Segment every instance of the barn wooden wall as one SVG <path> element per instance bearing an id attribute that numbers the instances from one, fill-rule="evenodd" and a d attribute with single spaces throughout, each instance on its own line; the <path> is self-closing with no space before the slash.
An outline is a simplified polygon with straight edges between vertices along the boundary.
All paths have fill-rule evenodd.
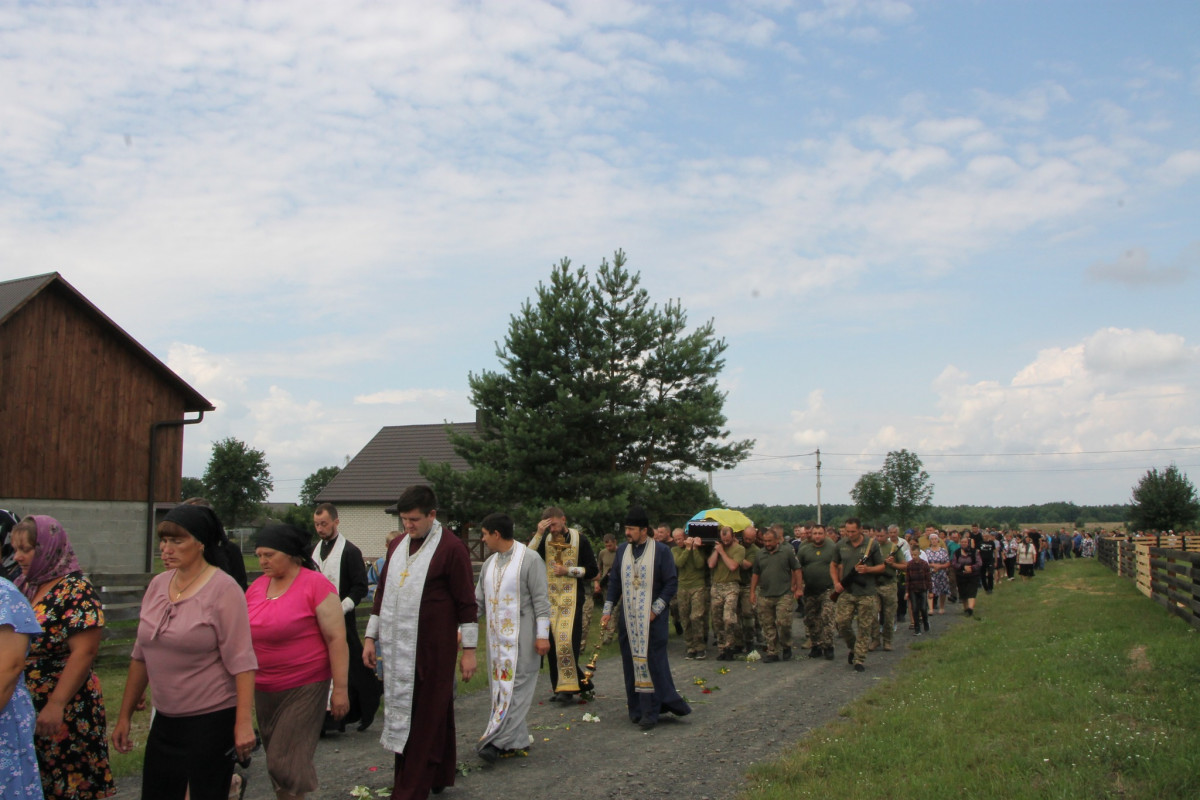
<path id="1" fill-rule="evenodd" d="M 0 496 L 62 499 L 140 501 L 146 500 L 150 423 L 184 416 L 184 397 L 118 338 L 120 334 L 85 310 L 63 289 L 50 286 L 13 315 L 0 331 L 0 419 L 5 421 L 0 427 Z M 171 426 L 159 430 L 156 501 L 178 501 L 180 494 L 183 429 Z"/>

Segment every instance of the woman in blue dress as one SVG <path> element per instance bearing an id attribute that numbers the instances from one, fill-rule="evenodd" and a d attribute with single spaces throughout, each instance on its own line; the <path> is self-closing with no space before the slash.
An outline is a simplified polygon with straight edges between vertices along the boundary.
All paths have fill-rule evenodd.
<path id="1" fill-rule="evenodd" d="M 6 578 L 0 576 L 0 797 L 7 799 L 43 798 L 42 786 L 34 746 L 34 727 L 36 717 L 30 695 L 25 685 L 23 670 L 31 636 L 41 634 L 42 630 L 30 605 L 22 593 Z"/>

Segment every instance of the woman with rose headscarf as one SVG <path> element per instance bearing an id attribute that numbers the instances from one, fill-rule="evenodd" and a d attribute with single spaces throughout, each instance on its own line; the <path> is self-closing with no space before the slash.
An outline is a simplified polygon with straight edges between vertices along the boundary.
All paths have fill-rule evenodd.
<path id="1" fill-rule="evenodd" d="M 180 505 L 171 510 L 156 530 L 165 571 L 152 579 L 142 600 L 138 630 L 118 719 L 111 738 L 119 753 L 131 751 L 130 729 L 132 714 L 149 683 L 156 712 L 147 738 L 142 776 L 142 797 L 160 800 L 226 800 L 234 766 L 230 753 L 245 761 L 255 746 L 252 712 L 255 661 L 245 598 L 235 580 L 226 572 L 225 534 L 212 509 L 195 505 Z"/>
<path id="2" fill-rule="evenodd" d="M 11 532 L 15 558 L 22 571 L 14 583 L 30 601 L 44 634 L 33 637 L 26 663 L 25 677 L 36 711 L 35 743 L 45 797 L 79 800 L 108 797 L 115 793 L 105 737 L 106 722 L 100 682 L 92 667 L 101 640 L 104 617 L 99 595 L 84 577 L 65 531 L 55 518 L 40 515 L 25 517 Z"/>
<path id="3" fill-rule="evenodd" d="M 349 655 L 343 612 L 336 587 L 316 567 L 310 557 L 309 533 L 290 525 L 278 524 L 263 528 L 256 537 L 256 552 L 263 575 L 252 583 L 246 594 L 255 651 L 260 666 L 255 679 L 255 706 L 266 753 L 267 767 L 278 800 L 301 798 L 318 787 L 313 759 L 328 705 L 334 719 L 342 719 L 349 709 L 348 682 Z"/>

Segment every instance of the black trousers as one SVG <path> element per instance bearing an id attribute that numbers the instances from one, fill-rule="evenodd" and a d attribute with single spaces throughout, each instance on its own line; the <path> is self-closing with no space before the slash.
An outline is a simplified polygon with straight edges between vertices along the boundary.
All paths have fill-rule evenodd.
<path id="1" fill-rule="evenodd" d="M 227 800 L 235 762 L 225 754 L 234 746 L 233 730 L 236 718 L 236 708 L 229 708 L 205 714 L 186 717 L 170 717 L 156 711 L 147 740 L 142 777 L 142 797 L 146 800 L 181 800 L 190 792 L 190 800 Z"/>

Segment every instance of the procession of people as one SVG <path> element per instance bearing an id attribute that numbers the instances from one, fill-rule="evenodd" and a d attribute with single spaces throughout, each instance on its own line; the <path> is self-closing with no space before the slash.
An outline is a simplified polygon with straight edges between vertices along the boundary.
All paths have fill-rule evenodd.
<path id="1" fill-rule="evenodd" d="M 394 754 L 392 798 L 422 800 L 453 785 L 457 771 L 455 683 L 482 671 L 487 677 L 491 709 L 474 751 L 487 764 L 532 752 L 528 719 L 543 662 L 549 666 L 550 703 L 593 700 L 595 663 L 584 665 L 592 602 L 603 603 L 600 644 L 618 640 L 628 719 L 644 731 L 693 712 L 674 684 L 667 654 L 672 625 L 690 660 L 703 660 L 712 643 L 721 659 L 781 663 L 798 656 L 832 661 L 840 638 L 851 670 L 863 673 L 872 650 L 892 650 L 900 624 L 919 637 L 952 597 L 970 618 L 999 582 L 1032 577 L 1042 559 L 1095 553 L 1092 537 L 1044 536 L 986 529 L 905 531 L 846 518 L 837 528 L 812 522 L 793 527 L 791 540 L 779 523 L 760 532 L 751 524 L 711 526 L 703 536 L 686 527 L 654 526 L 642 506 L 628 509 L 620 538 L 607 533 L 598 551 L 558 506 L 547 507 L 525 544 L 509 514 L 493 512 L 478 525 L 487 556 L 476 576 L 465 541 L 440 522 L 433 488 L 414 484 L 403 491 L 395 508 L 402 528 L 388 539 L 386 555 L 372 562 L 367 633 L 358 637 L 356 606 L 369 596 L 367 563 L 358 547 L 340 533 L 337 507 L 325 502 L 314 509 L 315 544 L 306 529 L 268 524 L 254 542 L 262 575 L 244 591 L 245 571 L 213 510 L 199 497 L 176 506 L 156 529 L 164 568 L 146 591 L 124 696 L 108 738 L 100 684 L 91 670 L 105 618 L 97 594 L 84 577 L 66 533 L 54 518 L 32 515 L 10 526 L 17 586 L 0 578 L 1 651 L 29 652 L 23 679 L 5 700 L 0 721 L 10 773 L 0 777 L 4 797 L 103 798 L 115 793 L 107 749 L 133 750 L 132 718 L 153 688 L 153 721 L 146 744 L 141 796 L 169 800 L 221 800 L 244 795 L 248 775 L 235 769 L 263 745 L 271 787 L 278 799 L 303 798 L 320 786 L 313 760 L 318 738 L 353 723 L 360 732 L 371 727 L 382 704 L 381 745 Z M 793 648 L 793 623 L 804 635 L 803 647 Z"/>

